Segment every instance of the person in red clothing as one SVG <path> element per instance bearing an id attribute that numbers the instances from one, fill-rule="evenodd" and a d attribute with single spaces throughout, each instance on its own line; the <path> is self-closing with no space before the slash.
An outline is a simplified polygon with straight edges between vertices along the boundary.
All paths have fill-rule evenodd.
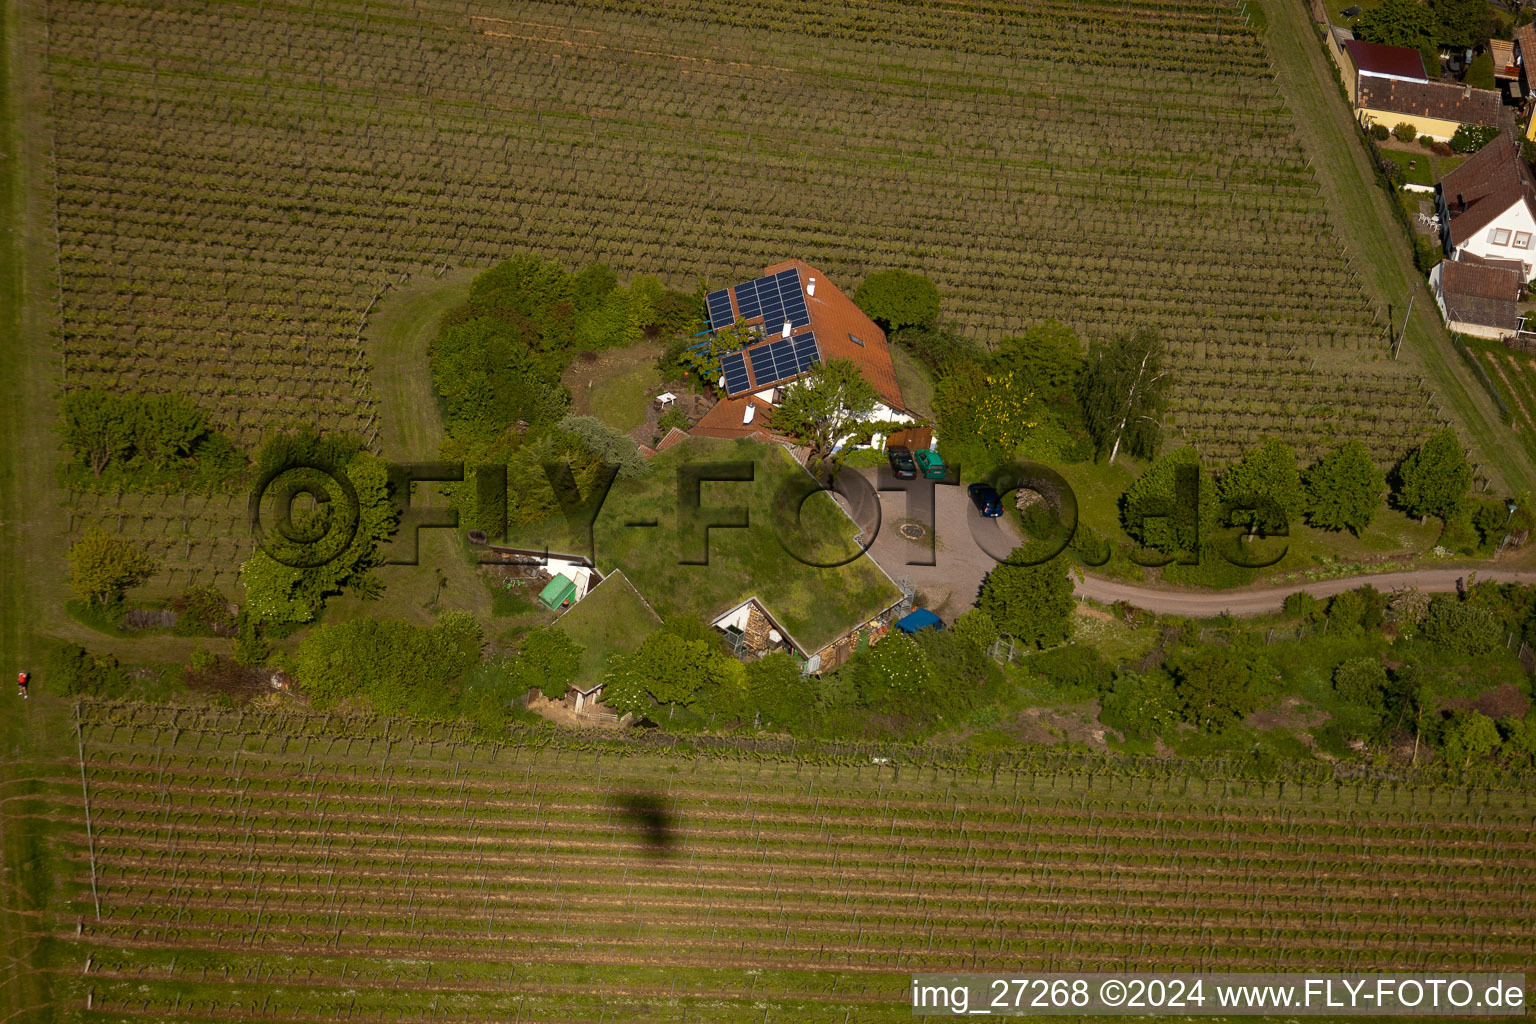
<path id="1" fill-rule="evenodd" d="M 28 691 L 30 676 L 29 672 L 21 671 L 18 677 L 18 695 L 24 699 L 28 699 L 29 695 Z"/>

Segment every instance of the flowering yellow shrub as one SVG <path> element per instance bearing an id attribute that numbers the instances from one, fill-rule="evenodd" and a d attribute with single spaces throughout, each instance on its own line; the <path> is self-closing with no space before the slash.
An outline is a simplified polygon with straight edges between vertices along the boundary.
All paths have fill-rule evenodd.
<path id="1" fill-rule="evenodd" d="M 1024 441 L 1030 431 L 1038 425 L 1039 420 L 1031 406 L 1034 394 L 1020 383 L 1015 372 L 988 374 L 985 379 L 986 385 L 977 402 L 976 430 L 988 445 L 1002 451 L 1011 451 Z"/>

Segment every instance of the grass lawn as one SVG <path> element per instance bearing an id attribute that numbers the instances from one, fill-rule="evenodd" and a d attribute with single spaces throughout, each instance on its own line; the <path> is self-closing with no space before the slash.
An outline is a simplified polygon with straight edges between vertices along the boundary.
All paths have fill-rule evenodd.
<path id="1" fill-rule="evenodd" d="M 934 390 L 932 379 L 927 369 L 905 350 L 893 345 L 890 349 L 898 385 L 909 411 L 922 418 L 933 419 L 932 405 Z"/>
<path id="2" fill-rule="evenodd" d="M 826 564 L 857 556 L 853 524 L 827 495 L 814 495 L 801 507 L 801 529 L 774 525 L 788 517 L 775 513 L 775 499 L 786 485 L 797 488 L 809 483 L 808 475 L 782 448 L 746 441 L 717 441 L 695 438 L 651 459 L 652 472 L 641 480 L 617 480 L 593 527 L 597 566 L 605 572 L 618 567 L 661 616 L 681 614 L 709 621 L 750 596 L 758 597 L 795 640 L 812 652 L 896 602 L 901 594 L 892 582 L 868 557 L 828 569 L 806 564 L 790 553 L 789 547 L 809 560 Z M 679 467 L 703 463 L 736 463 L 753 472 L 752 481 L 703 482 L 700 486 L 701 516 L 718 515 L 729 506 L 746 510 L 748 528 L 712 528 L 708 532 L 707 564 L 684 564 L 679 529 Z M 573 550 L 570 537 L 552 536 L 549 526 L 519 533 L 518 543 L 531 546 L 547 543 L 556 550 Z M 689 544 L 688 558 L 703 559 L 701 530 Z"/>
<path id="3" fill-rule="evenodd" d="M 661 620 L 621 571 L 608 576 L 584 598 L 557 620 L 557 626 L 583 649 L 577 682 L 597 682 L 612 655 L 636 650 L 647 636 L 660 627 Z"/>
<path id="4" fill-rule="evenodd" d="M 1407 151 L 1383 148 L 1382 153 L 1385 158 L 1394 162 L 1403 170 L 1405 183 L 1426 186 L 1433 186 L 1437 180 L 1431 167 L 1430 158 L 1432 154 L 1425 152 L 1415 153 Z"/>
<path id="5" fill-rule="evenodd" d="M 428 349 L 436 336 L 441 315 L 466 299 L 477 269 L 456 267 L 439 278 L 426 274 L 389 293 L 372 315 L 364 333 L 367 350 L 374 367 L 372 378 L 379 397 L 381 455 L 400 462 L 436 460 L 445 433 L 429 374 Z M 418 532 L 417 565 L 384 565 L 375 570 L 385 589 L 378 600 L 365 600 L 350 592 L 333 598 L 327 604 L 323 621 L 336 622 L 359 618 L 396 618 L 428 625 L 440 610 L 466 610 L 487 624 L 491 615 L 490 596 L 454 530 L 425 529 Z M 423 506 L 440 506 L 444 503 L 431 484 L 416 484 L 412 501 Z M 398 538 L 394 543 L 408 550 L 410 538 Z M 446 581 L 440 588 L 439 571 Z"/>
<path id="6" fill-rule="evenodd" d="M 575 414 L 595 416 L 616 429 L 627 431 L 644 423 L 651 398 L 646 389 L 661 382 L 655 362 L 661 351 L 660 345 L 652 343 L 641 343 L 628 348 L 611 350 L 600 354 L 593 360 L 578 358 L 572 362 L 562 378 L 573 398 L 571 411 Z"/>
<path id="7" fill-rule="evenodd" d="M 1536 458 L 1536 357 L 1512 350 L 1499 343 L 1468 338 L 1466 343 L 1499 389 L 1514 418 L 1516 428 L 1527 449 Z"/>
<path id="8" fill-rule="evenodd" d="M 1339 26 L 1352 28 L 1359 17 L 1345 17 L 1342 12 L 1347 8 L 1358 6 L 1362 12 L 1380 5 L 1385 0 L 1325 0 L 1325 5 L 1329 18 L 1330 24 Z"/>

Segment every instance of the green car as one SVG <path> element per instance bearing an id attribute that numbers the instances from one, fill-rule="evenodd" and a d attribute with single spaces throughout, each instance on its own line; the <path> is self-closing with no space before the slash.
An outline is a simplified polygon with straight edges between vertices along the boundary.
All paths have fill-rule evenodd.
<path id="1" fill-rule="evenodd" d="M 938 453 L 929 449 L 919 449 L 914 455 L 917 466 L 924 478 L 939 480 L 945 478 L 947 470 L 944 462 Z"/>

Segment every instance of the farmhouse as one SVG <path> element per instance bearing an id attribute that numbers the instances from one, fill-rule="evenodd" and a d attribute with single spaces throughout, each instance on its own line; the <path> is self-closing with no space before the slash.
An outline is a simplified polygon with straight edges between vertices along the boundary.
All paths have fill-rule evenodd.
<path id="1" fill-rule="evenodd" d="M 1380 84 L 1385 82 L 1428 83 L 1430 79 L 1426 72 L 1420 52 L 1414 48 L 1383 45 L 1355 39 L 1344 30 L 1340 29 L 1330 36 L 1330 49 L 1339 65 L 1348 95 L 1356 108 L 1360 107 L 1359 95 L 1362 84 Z"/>
<path id="2" fill-rule="evenodd" d="M 867 420 L 882 422 L 913 422 L 900 393 L 886 335 L 825 274 L 801 260 L 794 259 L 767 267 L 763 277 L 710 293 L 706 298 L 712 332 L 743 322 L 751 329 L 756 340 L 741 350 L 722 355 L 717 383 L 723 397 L 689 433 L 702 437 L 784 440 L 772 430 L 772 412 L 786 390 L 816 364 L 833 359 L 851 359 L 874 390 L 879 400 Z"/>
<path id="3" fill-rule="evenodd" d="M 1430 275 L 1430 285 L 1443 318 L 1450 330 L 1478 337 L 1500 340 L 1513 336 L 1520 327 L 1517 305 L 1522 282 L 1521 274 L 1515 270 L 1478 261 L 1442 261 L 1433 268 Z"/>
<path id="4" fill-rule="evenodd" d="M 1401 123 L 1412 124 L 1418 136 L 1427 135 L 1438 141 L 1449 141 L 1462 125 L 1487 126 L 1497 125 L 1501 101 L 1498 91 L 1477 89 L 1456 83 L 1408 81 L 1376 76 L 1361 76 L 1357 95 L 1357 114 L 1365 126 L 1380 124 L 1390 129 Z"/>
<path id="5" fill-rule="evenodd" d="M 1443 240 L 1446 253 L 1452 260 L 1465 261 L 1474 258 L 1519 271 L 1522 281 L 1530 281 L 1536 263 L 1536 179 L 1521 157 L 1516 141 L 1503 134 L 1444 177 L 1439 185 L 1438 203 L 1443 226 Z"/>

